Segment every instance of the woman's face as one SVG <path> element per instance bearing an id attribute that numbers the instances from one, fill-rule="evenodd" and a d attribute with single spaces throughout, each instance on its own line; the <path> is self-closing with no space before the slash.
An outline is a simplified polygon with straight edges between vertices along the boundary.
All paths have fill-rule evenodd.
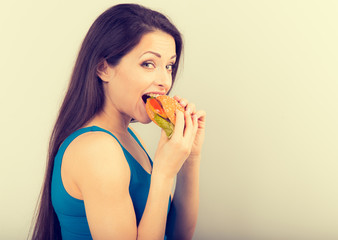
<path id="1" fill-rule="evenodd" d="M 174 38 L 170 35 L 161 31 L 155 31 L 144 35 L 138 45 L 122 58 L 118 65 L 114 66 L 108 66 L 106 70 L 106 79 L 100 78 L 104 81 L 107 80 L 105 85 L 106 103 L 107 111 L 117 111 L 125 117 L 130 117 L 137 120 L 142 123 L 149 123 L 150 119 L 146 113 L 144 100 L 141 98 L 146 94 L 152 93 L 161 94 L 166 94 L 169 90 L 172 84 L 172 68 L 176 59 L 176 51 Z"/>

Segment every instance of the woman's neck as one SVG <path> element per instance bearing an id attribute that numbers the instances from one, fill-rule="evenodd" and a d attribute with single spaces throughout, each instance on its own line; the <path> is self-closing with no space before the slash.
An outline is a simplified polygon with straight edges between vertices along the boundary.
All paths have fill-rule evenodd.
<path id="1" fill-rule="evenodd" d="M 111 132 L 121 135 L 127 134 L 128 132 L 128 127 L 131 120 L 131 118 L 130 117 L 120 113 L 121 112 L 103 109 L 103 110 L 95 115 L 86 125 L 87 126 L 97 126 L 105 129 Z"/>

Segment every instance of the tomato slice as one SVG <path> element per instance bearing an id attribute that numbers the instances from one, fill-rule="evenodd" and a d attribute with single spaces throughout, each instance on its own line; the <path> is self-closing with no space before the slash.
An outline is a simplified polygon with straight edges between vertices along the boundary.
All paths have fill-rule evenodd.
<path id="1" fill-rule="evenodd" d="M 164 118 L 167 118 L 167 116 L 159 102 L 154 98 L 149 98 L 148 97 L 147 102 L 149 102 L 150 106 L 153 111 L 154 112 L 160 116 Z"/>

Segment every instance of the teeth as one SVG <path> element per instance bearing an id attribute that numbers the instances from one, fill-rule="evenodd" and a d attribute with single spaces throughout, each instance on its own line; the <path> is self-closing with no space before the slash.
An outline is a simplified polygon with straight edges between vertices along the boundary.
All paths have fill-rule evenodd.
<path id="1" fill-rule="evenodd" d="M 159 94 L 149 93 L 151 94 L 146 94 L 149 96 L 155 98 L 161 95 Z"/>

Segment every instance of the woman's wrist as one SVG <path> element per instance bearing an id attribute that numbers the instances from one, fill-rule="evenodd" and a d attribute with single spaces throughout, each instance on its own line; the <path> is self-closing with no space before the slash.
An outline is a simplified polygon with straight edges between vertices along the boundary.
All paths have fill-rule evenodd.
<path id="1" fill-rule="evenodd" d="M 194 173 L 198 173 L 200 168 L 200 156 L 196 156 L 192 157 L 189 157 L 185 162 L 180 170 L 178 174 L 178 176 L 189 176 L 193 174 Z"/>
<path id="2" fill-rule="evenodd" d="M 201 154 L 199 153 L 197 154 L 190 154 L 185 163 L 194 164 L 200 164 L 201 156 Z"/>
<path id="3" fill-rule="evenodd" d="M 173 183 L 175 178 L 174 176 L 172 177 L 166 175 L 160 172 L 156 171 L 156 169 L 155 168 L 152 172 L 151 177 L 151 181 L 154 182 L 155 182 L 161 185 L 170 185 L 170 187 Z"/>

